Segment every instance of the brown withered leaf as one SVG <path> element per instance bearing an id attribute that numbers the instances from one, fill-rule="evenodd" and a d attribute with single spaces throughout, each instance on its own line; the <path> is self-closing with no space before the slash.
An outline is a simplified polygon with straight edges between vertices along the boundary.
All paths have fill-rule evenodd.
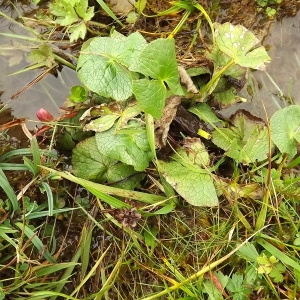
<path id="1" fill-rule="evenodd" d="M 179 74 L 180 76 L 180 80 L 182 84 L 186 86 L 188 92 L 190 92 L 196 94 L 199 92 L 197 88 L 193 82 L 190 76 L 184 68 L 185 67 L 179 66 L 178 67 Z"/>
<path id="2" fill-rule="evenodd" d="M 166 104 L 164 108 L 162 117 L 158 120 L 156 121 L 155 125 L 156 129 L 155 130 L 155 139 L 156 145 L 159 149 L 160 148 L 166 145 L 166 142 L 168 134 L 170 128 L 170 124 L 171 124 L 176 115 L 177 109 L 181 102 L 181 97 L 177 96 L 171 96 L 166 100 Z"/>

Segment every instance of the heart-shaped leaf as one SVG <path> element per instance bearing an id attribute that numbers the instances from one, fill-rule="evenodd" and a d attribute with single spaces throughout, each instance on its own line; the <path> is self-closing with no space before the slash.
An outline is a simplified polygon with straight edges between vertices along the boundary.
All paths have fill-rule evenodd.
<path id="1" fill-rule="evenodd" d="M 96 141 L 95 137 L 91 137 L 77 144 L 73 151 L 72 158 L 72 164 L 75 175 L 81 178 L 98 182 L 107 182 L 111 183 L 116 182 L 113 187 L 117 187 L 125 189 L 134 189 L 144 175 L 138 174 L 135 176 L 128 178 L 125 182 L 123 179 L 130 176 L 135 173 L 136 173 L 133 167 L 129 165 L 115 160 L 104 155 L 99 152 Z M 123 181 L 117 182 L 121 180 Z"/>
<path id="2" fill-rule="evenodd" d="M 276 112 L 272 117 L 270 121 L 271 137 L 273 142 L 277 146 L 281 153 L 287 153 L 291 158 L 295 156 L 297 152 L 297 145 L 300 141 L 300 106 L 296 105 L 292 105 Z"/>
<path id="3" fill-rule="evenodd" d="M 184 95 L 180 83 L 175 51 L 175 44 L 173 39 L 157 39 L 144 47 L 137 61 L 130 68 L 131 71 L 139 72 L 151 79 L 143 79 L 135 80 L 133 84 L 134 93 L 141 108 L 146 112 L 152 114 L 156 119 L 161 117 L 167 93 L 166 85 L 174 95 Z"/>
<path id="4" fill-rule="evenodd" d="M 115 164 L 116 160 L 103 155 L 98 151 L 97 145 L 95 137 L 91 137 L 77 144 L 73 151 L 72 156 L 72 165 L 76 176 L 89 180 L 100 182 L 103 182 L 103 178 L 105 174 L 108 170 L 110 166 Z"/>
<path id="5" fill-rule="evenodd" d="M 134 63 L 139 55 L 141 50 L 146 44 L 146 42 L 142 35 L 136 32 L 126 37 L 119 35 L 113 38 L 109 37 L 98 37 L 88 40 L 83 46 L 78 61 L 77 69 L 79 78 L 86 87 L 100 95 L 108 98 L 112 98 L 118 101 L 125 100 L 132 95 L 132 74 L 128 69 L 129 66 Z"/>

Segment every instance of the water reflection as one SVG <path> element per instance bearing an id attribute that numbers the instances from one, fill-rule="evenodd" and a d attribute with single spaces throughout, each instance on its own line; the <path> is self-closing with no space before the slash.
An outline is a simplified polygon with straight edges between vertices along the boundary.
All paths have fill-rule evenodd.
<path id="1" fill-rule="evenodd" d="M 57 76 L 50 74 L 45 75 L 44 78 L 25 91 L 20 94 L 17 98 L 12 100 L 11 97 L 19 91 L 31 81 L 43 72 L 43 69 L 29 71 L 16 75 L 8 75 L 21 70 L 33 63 L 28 60 L 28 53 L 36 44 L 33 42 L 23 40 L 13 39 L 1 36 L 0 39 L 0 91 L 4 91 L 1 97 L 1 102 L 8 105 L 11 109 L 13 114 L 16 118 L 21 118 L 26 117 L 32 120 L 37 120 L 35 114 L 38 109 L 42 107 L 46 109 L 55 116 L 58 116 L 59 108 L 65 101 L 71 87 L 79 83 L 76 72 L 66 67 L 62 67 L 61 71 L 57 72 Z M 30 36 L 29 32 L 20 26 L 0 16 L 0 33 L 12 33 L 22 35 Z M 5 12 L 3 8 L 0 10 L 14 18 L 18 16 L 8 8 Z M 32 7 L 24 5 L 17 8 L 27 13 Z M 31 122 L 27 122 L 28 129 L 34 129 L 35 123 Z"/>

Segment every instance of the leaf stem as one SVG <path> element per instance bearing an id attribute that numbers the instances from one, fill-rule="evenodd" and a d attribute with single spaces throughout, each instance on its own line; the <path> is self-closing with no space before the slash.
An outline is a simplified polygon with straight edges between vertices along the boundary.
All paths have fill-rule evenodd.
<path id="1" fill-rule="evenodd" d="M 191 13 L 191 10 L 186 10 L 184 14 L 179 23 L 178 23 L 174 29 L 168 37 L 168 39 L 170 39 L 174 37 L 183 25 L 188 18 Z"/>
<path id="2" fill-rule="evenodd" d="M 60 56 L 56 54 L 53 54 L 53 55 L 55 59 L 55 60 L 64 65 L 74 70 L 76 70 L 76 66 L 64 59 Z"/>
<path id="3" fill-rule="evenodd" d="M 213 86 L 219 79 L 224 72 L 230 67 L 234 64 L 234 59 L 233 59 L 227 63 L 222 69 L 215 73 L 209 82 L 201 89 L 200 90 L 200 94 L 202 99 L 206 97 L 207 95 L 207 91 L 208 93 Z"/>
<path id="4" fill-rule="evenodd" d="M 213 24 L 209 16 L 204 8 L 198 3 L 197 3 L 193 5 L 195 6 L 194 7 L 201 11 L 203 14 L 209 25 L 211 29 L 212 33 L 213 46 L 215 46 L 215 36 Z"/>

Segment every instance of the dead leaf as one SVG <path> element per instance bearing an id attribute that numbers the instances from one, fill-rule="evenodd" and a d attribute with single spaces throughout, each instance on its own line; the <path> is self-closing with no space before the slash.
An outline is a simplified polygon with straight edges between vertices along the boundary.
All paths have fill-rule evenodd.
<path id="1" fill-rule="evenodd" d="M 109 4 L 110 8 L 114 13 L 114 14 L 121 15 L 126 15 L 134 8 L 135 0 L 109 0 Z"/>
<path id="2" fill-rule="evenodd" d="M 180 74 L 180 79 L 181 83 L 185 85 L 187 89 L 187 91 L 195 94 L 199 93 L 199 92 L 192 80 L 190 76 L 187 72 L 182 66 L 178 66 L 179 76 Z"/>
<path id="3" fill-rule="evenodd" d="M 163 111 L 163 113 L 162 117 L 158 120 L 156 122 L 155 138 L 157 147 L 160 148 L 166 145 L 166 142 L 170 126 L 172 122 L 176 115 L 177 109 L 181 102 L 181 97 L 177 96 L 170 96 L 166 101 L 166 105 Z"/>

